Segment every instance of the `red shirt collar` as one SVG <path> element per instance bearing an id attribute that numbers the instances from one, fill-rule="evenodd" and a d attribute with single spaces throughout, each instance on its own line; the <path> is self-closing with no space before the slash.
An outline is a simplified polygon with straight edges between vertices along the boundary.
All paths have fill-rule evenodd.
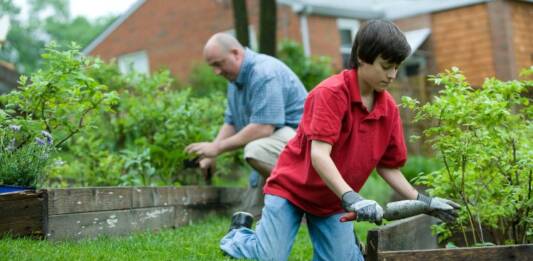
<path id="1" fill-rule="evenodd" d="M 351 98 L 352 105 L 356 104 L 362 108 L 363 106 L 359 88 L 357 69 L 352 69 L 350 70 L 344 70 L 343 74 L 344 74 L 345 81 L 349 90 Z M 386 101 L 386 91 L 381 92 L 376 92 L 374 108 L 371 113 L 370 111 L 369 117 L 375 118 L 377 119 L 381 117 L 386 115 L 387 110 Z"/>

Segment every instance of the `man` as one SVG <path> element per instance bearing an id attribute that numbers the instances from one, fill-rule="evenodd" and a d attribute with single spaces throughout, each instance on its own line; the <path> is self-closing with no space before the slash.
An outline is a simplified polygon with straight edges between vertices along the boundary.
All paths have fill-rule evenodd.
<path id="1" fill-rule="evenodd" d="M 386 90 L 395 78 L 400 64 L 411 52 L 404 34 L 390 21 L 374 20 L 363 25 L 357 33 L 351 56 L 352 69 L 346 70 L 323 81 L 310 93 L 305 103 L 303 116 L 295 138 L 290 141 L 283 151 L 264 189 L 266 196 L 261 221 L 254 232 L 251 228 L 251 219 L 249 214 L 240 211 L 234 214 L 229 232 L 221 241 L 221 249 L 231 257 L 259 260 L 287 260 L 302 219 L 305 214 L 313 249 L 313 260 L 363 260 L 362 252 L 356 246 L 356 241 L 351 220 L 364 220 L 379 223 L 383 216 L 383 210 L 375 200 L 365 199 L 357 193 L 363 186 L 373 169 L 394 189 L 406 198 L 419 200 L 427 204 L 431 214 L 448 221 L 454 220 L 458 205 L 448 200 L 428 197 L 417 192 L 406 180 L 399 169 L 405 163 L 407 155 L 399 112 L 393 98 Z"/>
<path id="2" fill-rule="evenodd" d="M 222 33 L 217 33 L 208 40 L 203 51 L 204 58 L 217 74 L 222 76 L 229 80 L 227 94 L 227 107 L 225 113 L 224 122 L 216 138 L 210 142 L 202 142 L 190 144 L 185 148 L 186 152 L 198 155 L 200 168 L 205 171 L 214 167 L 215 158 L 222 153 L 244 147 L 244 159 L 264 178 L 268 177 L 277 160 L 279 154 L 286 144 L 294 135 L 303 111 L 303 106 L 307 92 L 300 80 L 285 64 L 275 58 L 265 55 L 256 53 L 249 49 L 245 48 L 232 36 Z M 256 189 L 258 195 L 262 195 L 262 184 Z M 259 197 L 259 205 L 263 198 Z"/>

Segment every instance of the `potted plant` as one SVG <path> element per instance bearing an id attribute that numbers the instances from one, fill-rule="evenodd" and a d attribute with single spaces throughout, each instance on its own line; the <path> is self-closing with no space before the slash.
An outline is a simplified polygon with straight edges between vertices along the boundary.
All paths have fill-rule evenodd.
<path id="1" fill-rule="evenodd" d="M 10 125 L 0 129 L 0 167 L 0 194 L 30 189 L 32 190 L 41 185 L 45 178 L 44 169 L 49 159 L 50 154 L 53 149 L 53 139 L 50 133 L 43 131 L 37 136 L 32 139 L 30 134 L 25 134 L 20 125 Z"/>

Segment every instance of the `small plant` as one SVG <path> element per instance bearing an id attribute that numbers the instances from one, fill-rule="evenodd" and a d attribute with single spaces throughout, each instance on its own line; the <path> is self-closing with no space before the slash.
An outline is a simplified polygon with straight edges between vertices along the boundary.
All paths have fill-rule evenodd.
<path id="1" fill-rule="evenodd" d="M 28 187 L 36 187 L 41 185 L 45 179 L 45 173 L 43 170 L 47 163 L 53 148 L 53 137 L 47 132 L 43 130 L 40 136 L 31 141 L 25 140 L 25 135 L 21 130 L 21 126 L 17 125 L 12 125 L 0 129 L 0 184 Z"/>
<path id="2" fill-rule="evenodd" d="M 491 241 L 496 244 L 519 243 L 533 243 L 533 189 L 532 182 L 533 156 L 531 146 L 533 131 L 531 120 L 533 113 L 527 93 L 533 85 L 531 80 L 503 82 L 493 78 L 486 80 L 480 89 L 471 88 L 457 67 L 446 72 L 430 78 L 435 84 L 444 87 L 431 102 L 421 105 L 417 101 L 407 97 L 402 97 L 402 105 L 415 111 L 415 121 L 427 120 L 433 124 L 423 132 L 443 163 L 443 168 L 419 178 L 419 183 L 430 187 L 431 194 L 452 199 L 463 205 L 456 224 L 439 226 L 435 230 L 442 235 L 449 236 L 452 231 L 461 232 L 467 245 L 480 245 Z"/>

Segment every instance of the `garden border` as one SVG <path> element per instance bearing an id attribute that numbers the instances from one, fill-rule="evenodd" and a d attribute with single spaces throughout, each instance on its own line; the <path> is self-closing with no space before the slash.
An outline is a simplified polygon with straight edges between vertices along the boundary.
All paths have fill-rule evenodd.
<path id="1" fill-rule="evenodd" d="M 427 215 L 416 216 L 392 222 L 384 226 L 379 227 L 369 231 L 367 237 L 366 260 L 374 261 L 379 260 L 425 261 L 438 260 L 499 260 L 503 261 L 510 260 L 526 260 L 533 256 L 533 244 L 510 245 L 478 247 L 438 248 L 437 239 L 431 232 L 431 225 L 437 223 L 437 219 Z"/>
<path id="2" fill-rule="evenodd" d="M 26 236 L 43 237 L 54 240 L 92 238 L 103 235 L 127 235 L 133 232 L 177 227 L 196 222 L 211 214 L 230 214 L 240 202 L 244 189 L 203 186 L 186 186 L 178 188 L 172 187 L 105 187 L 56 189 L 8 194 L 0 196 L 0 224 L 6 224 L 0 227 L 0 235 L 7 232 L 14 236 Z M 18 224 L 16 228 L 8 224 Z"/>

